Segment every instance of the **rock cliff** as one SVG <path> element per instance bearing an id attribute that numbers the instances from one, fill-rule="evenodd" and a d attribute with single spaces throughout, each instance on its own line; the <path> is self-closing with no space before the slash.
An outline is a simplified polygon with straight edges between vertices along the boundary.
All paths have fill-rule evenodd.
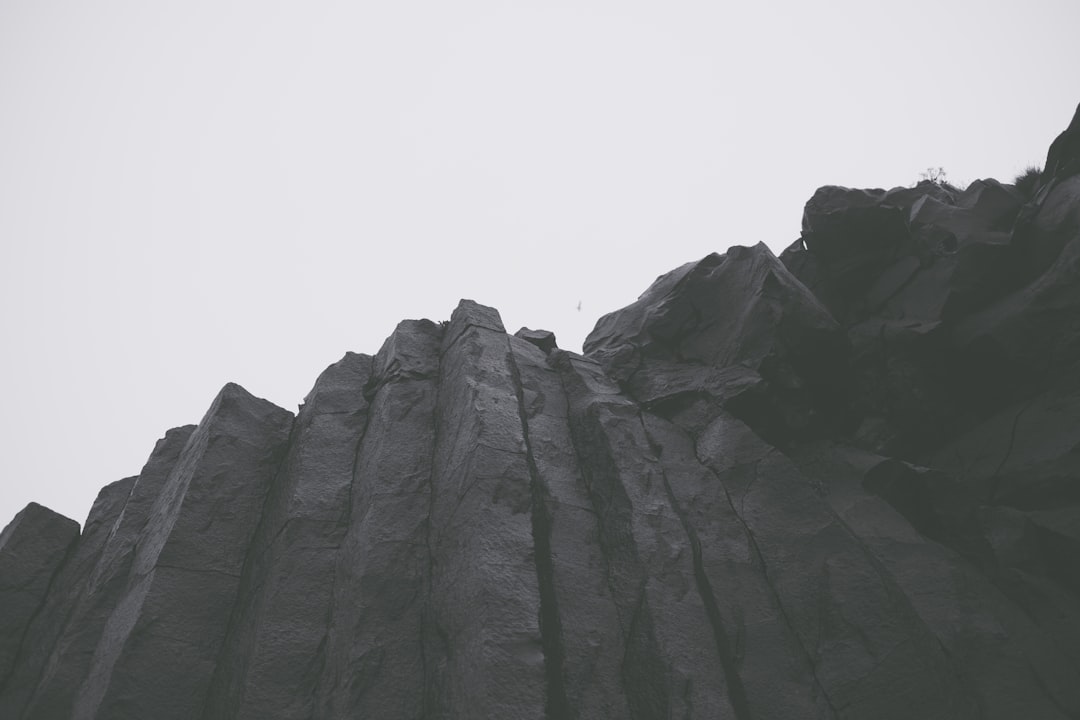
<path id="1" fill-rule="evenodd" d="M 296 415 L 227 384 L 198 425 L 176 428 L 159 441 L 141 473 L 103 488 L 84 526 L 32 504 L 0 534 L 0 717 L 20 720 L 442 718 L 941 718 L 1078 718 L 1080 714 L 1080 154 L 1076 119 L 1053 147 L 1035 197 L 990 179 L 961 190 L 931 182 L 887 191 L 823 187 L 806 204 L 801 238 L 777 258 L 765 245 L 731 248 L 663 274 L 635 303 L 600 320 L 580 355 L 559 349 L 547 331 L 507 333 L 496 310 L 463 300 L 446 323 L 403 321 L 375 356 L 349 353 L 320 376 Z"/>

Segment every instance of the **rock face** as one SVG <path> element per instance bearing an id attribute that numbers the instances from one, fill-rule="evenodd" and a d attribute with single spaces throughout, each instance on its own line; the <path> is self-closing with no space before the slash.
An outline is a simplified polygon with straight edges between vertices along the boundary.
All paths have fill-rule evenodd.
<path id="1" fill-rule="evenodd" d="M 27 628 L 37 615 L 50 590 L 58 571 L 65 563 L 69 551 L 79 538 L 79 528 L 77 523 L 35 503 L 31 503 L 14 518 L 0 534 L 0 605 L 3 609 L 0 619 L 0 677 L 9 678 L 14 669 L 20 647 L 24 644 Z"/>
<path id="2" fill-rule="evenodd" d="M 579 355 L 559 349 L 551 332 L 524 329 L 509 336 L 494 309 L 463 300 L 447 323 L 403 321 L 375 356 L 349 353 L 321 375 L 296 416 L 228 384 L 199 424 L 168 431 L 139 475 L 103 488 L 83 527 L 33 504 L 0 534 L 0 717 L 22 720 L 441 718 L 844 718 L 1080 718 L 1080 243 L 1080 182 L 1068 138 L 1054 145 L 1055 168 L 1030 204 L 1010 186 L 984 179 L 961 191 L 927 182 L 887 191 L 822 187 L 806 205 L 802 238 L 777 257 L 765 246 L 731 248 L 662 275 L 635 303 L 601 319 Z"/>

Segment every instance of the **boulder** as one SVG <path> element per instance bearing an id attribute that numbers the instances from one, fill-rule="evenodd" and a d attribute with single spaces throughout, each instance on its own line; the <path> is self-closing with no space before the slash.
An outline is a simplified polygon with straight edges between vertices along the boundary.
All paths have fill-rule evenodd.
<path id="1" fill-rule="evenodd" d="M 544 352 L 548 353 L 557 348 L 556 339 L 554 333 L 544 330 L 533 330 L 526 328 L 521 328 L 514 336 L 526 341 L 534 345 Z"/>
<path id="2" fill-rule="evenodd" d="M 816 430 L 823 413 L 826 421 L 831 406 L 844 395 L 844 359 L 847 348 L 842 330 L 823 305 L 779 261 L 765 245 L 737 247 L 684 266 L 658 279 L 634 304 L 603 317 L 584 343 L 585 354 L 599 362 L 638 402 L 684 424 L 700 425 L 709 421 L 710 408 L 729 406 L 774 438 Z"/>
<path id="3" fill-rule="evenodd" d="M 884 202 L 888 193 L 882 190 L 856 190 L 834 186 L 826 186 L 818 189 L 804 207 L 802 237 L 785 255 L 799 255 L 802 248 L 813 258 L 813 277 L 804 277 L 797 264 L 792 263 L 788 266 L 821 300 L 837 319 L 845 320 L 850 305 L 879 273 L 887 267 L 909 247 L 911 239 L 907 221 L 907 197 L 893 192 L 892 202 Z"/>

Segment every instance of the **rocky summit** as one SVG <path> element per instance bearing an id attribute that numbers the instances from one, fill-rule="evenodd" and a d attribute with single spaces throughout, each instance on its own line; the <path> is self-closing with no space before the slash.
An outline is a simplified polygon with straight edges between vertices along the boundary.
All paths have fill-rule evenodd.
<path id="1" fill-rule="evenodd" d="M 138 475 L 104 487 L 83 526 L 32 503 L 0 534 L 0 717 L 15 720 L 276 720 L 436 718 L 1037 719 L 1080 718 L 1080 110 L 1053 146 L 1034 188 L 981 179 L 965 189 L 934 181 L 886 191 L 823 187 L 806 204 L 801 238 L 777 257 L 764 245 L 731 248 L 663 274 L 634 304 L 600 319 L 581 355 L 561 350 L 551 332 L 524 329 L 510 336 L 494 309 L 463 300 L 448 322 L 403 321 L 375 356 L 349 353 L 321 374 L 296 416 L 231 384 L 222 389 L 199 424 L 169 430 Z"/>

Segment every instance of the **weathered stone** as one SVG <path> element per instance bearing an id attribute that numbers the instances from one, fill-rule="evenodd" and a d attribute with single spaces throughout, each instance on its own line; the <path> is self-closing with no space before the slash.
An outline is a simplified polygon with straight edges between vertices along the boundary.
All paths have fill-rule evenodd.
<path id="1" fill-rule="evenodd" d="M 948 278 L 944 302 L 940 309 L 940 317 L 944 320 L 953 321 L 985 306 L 1008 290 L 1020 287 L 1027 278 L 1021 252 L 1011 240 L 1010 234 L 999 232 L 972 233 L 964 245 L 957 250 L 955 265 Z"/>
<path id="2" fill-rule="evenodd" d="M 0 716 L 18 716 L 37 684 L 42 689 L 54 687 L 52 691 L 38 692 L 38 696 L 49 695 L 49 703 L 62 707 L 64 711 L 52 713 L 55 718 L 71 710 L 63 701 L 70 698 L 69 688 L 74 684 L 70 675 L 56 684 L 58 643 L 62 638 L 70 643 L 69 634 L 88 632 L 89 628 L 78 624 L 72 626 L 70 619 L 81 598 L 86 596 L 90 577 L 137 478 L 133 477 L 112 483 L 100 491 L 89 514 L 74 552 L 57 574 L 46 599 L 27 631 L 22 654 L 16 671 L 10 678 L 0 698 Z"/>
<path id="3" fill-rule="evenodd" d="M 531 514 L 532 487 L 516 392 L 510 371 L 507 338 L 497 311 L 463 299 L 448 323 L 442 345 L 430 516 L 430 618 L 434 632 L 446 645 L 445 666 L 436 668 L 436 706 L 449 714 L 455 708 L 467 708 L 478 717 L 543 718 L 549 701 L 540 623 L 542 611 L 535 563 Z"/>
<path id="4" fill-rule="evenodd" d="M 997 228 L 1009 230 L 1024 200 L 1022 194 L 1012 185 L 1003 184 L 991 178 L 972 181 L 957 199 L 957 206 L 971 211 L 979 223 L 991 230 Z"/>
<path id="5" fill-rule="evenodd" d="M 1026 391 L 1036 390 L 1048 372 L 1058 372 L 1080 360 L 1080 330 L 1075 319 L 1080 310 L 1080 288 L 1075 281 L 1080 269 L 1080 226 L 1069 223 L 1057 232 L 1067 238 L 1059 255 L 1046 270 L 1027 285 L 957 322 L 953 335 L 956 349 L 966 364 L 979 366 L 981 371 L 966 375 L 966 390 L 973 395 L 978 394 L 991 401 L 1002 402 L 1013 400 Z M 1080 207 L 1079 193 L 1076 207 Z"/>
<path id="6" fill-rule="evenodd" d="M 703 408 L 726 405 L 770 435 L 813 430 L 822 424 L 819 411 L 828 408 L 829 400 L 844 396 L 843 362 L 847 347 L 840 327 L 827 311 L 763 244 L 751 248 L 733 247 L 723 255 L 712 255 L 662 276 L 632 305 L 603 317 L 585 341 L 586 353 L 600 362 L 638 402 L 668 417 L 682 416 L 681 423 L 700 424 L 709 420 Z M 758 393 L 745 395 L 746 388 L 757 385 Z M 738 396 L 743 404 L 729 405 Z"/>
<path id="7" fill-rule="evenodd" d="M 518 391 L 518 401 L 531 480 L 532 523 L 542 615 L 540 619 L 548 688 L 548 716 L 591 718 L 631 717 L 623 681 L 625 645 L 622 640 L 616 603 L 605 572 L 606 559 L 597 540 L 602 525 L 592 505 L 569 426 L 569 399 L 558 370 L 546 362 L 545 353 L 526 343 L 510 339 L 511 372 Z"/>
<path id="8" fill-rule="evenodd" d="M 846 317 L 849 303 L 863 292 L 875 276 L 895 260 L 910 244 L 910 233 L 907 223 L 906 198 L 893 197 L 901 202 L 885 204 L 886 194 L 883 190 L 856 190 L 828 185 L 817 191 L 804 208 L 802 236 L 798 245 L 814 256 L 817 278 L 803 280 L 839 320 Z M 796 271 L 796 277 L 804 278 Z"/>
<path id="9" fill-rule="evenodd" d="M 962 246 L 971 234 L 982 231 L 1007 231 L 1012 225 L 1024 199 L 1017 193 L 993 179 L 973 181 L 957 199 L 955 204 L 944 202 L 930 195 L 924 195 L 912 205 L 909 216 L 909 224 L 914 227 L 921 226 L 937 226 L 950 232 Z"/>
<path id="10" fill-rule="evenodd" d="M 55 641 L 42 637 L 37 652 L 44 655 L 26 663 L 24 681 L 16 683 L 0 699 L 0 710 L 11 711 L 23 706 L 26 697 L 33 693 L 23 716 L 28 720 L 45 720 L 72 715 L 74 698 L 89 671 L 93 655 L 109 617 L 122 595 L 130 570 L 136 542 L 149 517 L 150 511 L 195 427 L 190 425 L 169 430 L 157 443 L 140 474 L 129 487 L 118 515 L 113 518 L 111 509 L 114 495 L 123 495 L 123 485 L 116 488 L 118 492 L 103 492 L 99 499 L 109 500 L 102 506 L 110 508 L 108 513 L 97 514 L 98 502 L 90 517 L 101 517 L 100 529 L 106 535 L 99 549 L 97 532 L 91 535 L 91 528 L 98 524 L 88 520 L 77 555 L 94 561 L 85 578 L 81 571 L 59 595 L 57 606 L 67 617 L 50 617 L 51 632 L 61 633 Z M 35 688 L 33 677 L 40 672 Z"/>
<path id="11" fill-rule="evenodd" d="M 521 328 L 515 333 L 515 337 L 526 341 L 534 345 L 544 352 L 548 353 L 557 348 L 555 335 L 551 331 L 541 330 L 532 330 L 528 328 Z"/>
<path id="12" fill-rule="evenodd" d="M 336 560 L 324 669 L 319 674 L 314 717 L 439 717 L 435 704 L 436 667 L 445 662 L 445 651 L 429 620 L 431 556 L 429 515 L 431 506 L 435 416 L 443 328 L 428 321 L 407 321 L 400 324 L 374 359 L 366 430 L 356 450 L 351 493 L 342 506 L 347 525 Z"/>
<path id="13" fill-rule="evenodd" d="M 1080 504 L 1080 484 L 1074 480 L 1080 472 L 1080 456 L 1077 452 L 1077 435 L 1073 419 L 1080 415 L 1080 377 L 1070 371 L 1044 392 L 1006 406 L 941 445 L 928 459 L 933 466 L 946 470 L 960 478 L 972 496 L 986 504 L 1005 505 L 1023 510 L 1040 510 Z"/>
<path id="14" fill-rule="evenodd" d="M 113 608 L 96 649 L 88 676 L 73 704 L 74 718 L 133 717 L 190 718 L 201 711 L 232 612 L 249 542 L 256 527 L 266 493 L 282 459 L 292 424 L 292 414 L 255 397 L 231 383 L 220 392 L 202 422 L 192 435 L 151 508 L 149 516 L 136 541 L 126 586 Z"/>
<path id="15" fill-rule="evenodd" d="M 699 591 L 685 528 L 672 504 L 663 479 L 663 472 L 650 448 L 638 407 L 607 378 L 598 364 L 563 353 L 555 359 L 569 399 L 569 426 L 591 503 L 600 521 L 598 543 L 605 558 L 606 581 L 611 589 L 624 645 L 623 680 L 630 717 L 636 720 L 657 717 L 746 717 L 745 695 L 734 669 L 734 656 L 725 657 L 710 629 L 708 608 Z"/>
<path id="16" fill-rule="evenodd" d="M 663 274 L 634 304 L 601 319 L 580 355 L 557 349 L 553 333 L 524 329 L 509 337 L 496 310 L 464 299 L 447 322 L 403 321 L 375 357 L 350 353 L 321 374 L 296 416 L 227 385 L 199 427 L 177 428 L 160 441 L 140 475 L 105 487 L 79 536 L 75 524 L 32 505 L 0 535 L 0 715 L 14 720 L 416 718 L 655 718 L 988 719 L 1080 717 L 1080 321 L 1080 174 L 1070 172 L 1069 135 L 1052 150 L 1055 172 L 1024 207 L 1011 187 L 983 179 L 962 190 L 930 181 L 886 191 L 822 187 L 806 205 L 802 238 L 778 259 L 764 246 L 731 248 Z"/>
<path id="17" fill-rule="evenodd" d="M 801 448 L 792 454 L 798 466 L 823 488 L 825 497 L 839 517 L 867 548 L 898 602 L 907 607 L 922 633 L 928 632 L 939 642 L 944 662 L 937 665 L 942 685 L 951 688 L 951 699 L 944 705 L 943 717 L 1013 718 L 1019 715 L 1052 718 L 1073 717 L 1080 708 L 1078 667 L 1032 619 L 1024 607 L 1010 600 L 995 584 L 998 578 L 981 573 L 979 567 L 948 548 L 931 541 L 904 517 L 913 509 L 903 499 L 898 508 L 872 490 L 881 489 L 881 478 L 872 477 L 883 470 L 896 477 L 894 461 L 843 446 L 815 445 Z M 912 479 L 920 472 L 912 467 L 906 477 Z"/>
<path id="18" fill-rule="evenodd" d="M 3 610 L 0 614 L 0 679 L 6 681 L 13 670 L 29 626 L 44 604 L 50 586 L 65 561 L 68 552 L 78 537 L 79 527 L 77 523 L 35 503 L 30 503 L 0 532 L 0 606 Z"/>
<path id="19" fill-rule="evenodd" d="M 338 554 L 349 525 L 350 504 L 359 447 L 367 423 L 369 404 L 364 392 L 371 375 L 371 357 L 350 353 L 322 373 L 299 412 L 290 441 L 288 454 L 268 495 L 245 567 L 229 633 L 218 661 L 205 712 L 209 717 L 246 718 L 306 717 L 311 715 L 325 657 L 337 576 Z"/>
<path id="20" fill-rule="evenodd" d="M 719 478 L 752 539 L 759 561 L 790 627 L 797 636 L 817 682 L 838 717 L 972 717 L 962 688 L 948 670 L 948 659 L 877 564 L 875 557 L 820 493 L 820 484 L 812 482 L 785 456 L 771 448 L 744 425 L 730 416 L 720 416 L 697 440 L 697 455 Z"/>
<path id="21" fill-rule="evenodd" d="M 738 685 L 738 717 L 773 717 L 834 718 L 837 711 L 817 676 L 814 662 L 795 629 L 776 584 L 777 568 L 770 569 L 758 545 L 758 537 L 742 516 L 745 506 L 734 501 L 727 471 L 718 473 L 697 455 L 696 438 L 658 417 L 647 413 L 643 419 L 649 441 L 658 451 L 666 491 L 681 520 L 691 548 L 696 586 L 706 608 L 711 630 L 731 685 Z"/>

